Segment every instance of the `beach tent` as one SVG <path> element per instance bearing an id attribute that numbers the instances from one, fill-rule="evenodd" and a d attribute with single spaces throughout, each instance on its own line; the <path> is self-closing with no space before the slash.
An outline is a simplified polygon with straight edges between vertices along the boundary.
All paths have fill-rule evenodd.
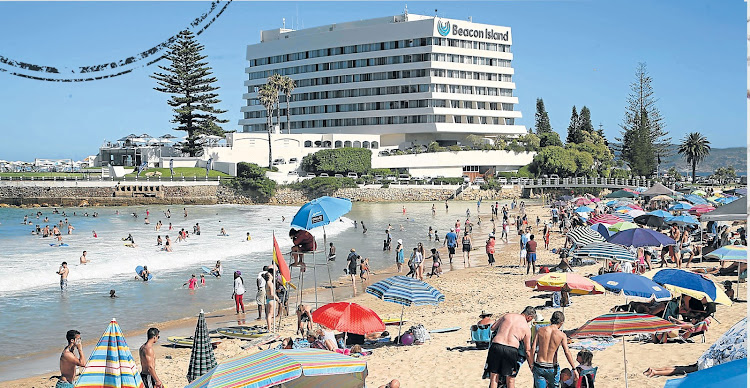
<path id="1" fill-rule="evenodd" d="M 114 388 L 143 388 L 144 386 L 133 357 L 126 342 L 121 328 L 114 317 L 97 343 L 86 364 L 75 383 L 75 388 L 97 388 L 101 387 Z"/>
<path id="2" fill-rule="evenodd" d="M 670 196 L 676 193 L 662 184 L 658 182 L 651 187 L 647 190 L 641 194 L 642 196 L 651 197 L 662 195 Z"/>
<path id="3" fill-rule="evenodd" d="M 747 197 L 743 197 L 729 204 L 720 207 L 715 210 L 701 216 L 701 221 L 707 222 L 708 221 L 728 221 L 747 220 Z"/>
<path id="4" fill-rule="evenodd" d="M 695 388 L 693 387 L 709 388 L 745 387 L 747 383 L 747 358 L 726 363 L 713 367 L 688 374 L 686 377 L 667 380 L 663 388 Z"/>
<path id="5" fill-rule="evenodd" d="M 290 388 L 315 387 L 346 387 L 359 388 L 365 386 L 365 379 L 368 373 L 366 361 L 321 349 L 303 348 L 305 349 L 266 350 L 247 356 L 231 358 L 219 364 L 184 388 L 228 388 L 232 387 L 255 388 L 275 387 Z"/>
<path id="6" fill-rule="evenodd" d="M 635 193 L 624 190 L 619 190 L 617 191 L 616 191 L 606 195 L 605 198 L 635 198 L 639 196 Z"/>
<path id="7" fill-rule="evenodd" d="M 728 362 L 740 359 L 747 359 L 747 317 L 744 317 L 727 331 L 699 357 L 697 362 L 699 369 L 705 369 Z"/>

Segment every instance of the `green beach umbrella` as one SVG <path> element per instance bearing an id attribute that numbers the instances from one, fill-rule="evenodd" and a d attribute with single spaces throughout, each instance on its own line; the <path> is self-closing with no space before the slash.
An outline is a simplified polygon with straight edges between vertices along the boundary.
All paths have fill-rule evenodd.
<path id="1" fill-rule="evenodd" d="M 617 232 L 624 230 L 636 228 L 639 226 L 631 222 L 618 222 L 614 224 L 609 226 L 607 230 Z"/>
<path id="2" fill-rule="evenodd" d="M 201 310 L 199 316 L 195 332 L 191 355 L 187 376 L 188 381 L 191 382 L 203 375 L 213 368 L 217 366 L 217 364 L 210 341 L 203 310 Z"/>

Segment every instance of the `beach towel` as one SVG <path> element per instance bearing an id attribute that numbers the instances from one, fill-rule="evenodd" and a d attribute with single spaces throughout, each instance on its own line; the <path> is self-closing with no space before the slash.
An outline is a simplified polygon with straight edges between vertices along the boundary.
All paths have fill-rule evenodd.
<path id="1" fill-rule="evenodd" d="M 618 340 L 610 337 L 602 337 L 600 338 L 587 338 L 575 341 L 567 346 L 571 349 L 575 349 L 579 350 L 586 349 L 592 351 L 602 351 L 618 343 Z"/>

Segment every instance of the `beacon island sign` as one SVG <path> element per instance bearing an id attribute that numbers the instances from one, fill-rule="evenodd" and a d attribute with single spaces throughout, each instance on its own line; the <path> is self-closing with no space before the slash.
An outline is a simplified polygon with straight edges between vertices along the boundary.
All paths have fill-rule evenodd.
<path id="1" fill-rule="evenodd" d="M 442 36 L 448 36 L 449 34 L 453 36 L 463 36 L 467 37 L 492 40 L 507 41 L 509 40 L 509 31 L 502 33 L 489 28 L 483 29 L 465 28 L 461 28 L 457 25 L 446 21 L 444 22 L 438 18 L 437 25 L 437 31 Z"/>

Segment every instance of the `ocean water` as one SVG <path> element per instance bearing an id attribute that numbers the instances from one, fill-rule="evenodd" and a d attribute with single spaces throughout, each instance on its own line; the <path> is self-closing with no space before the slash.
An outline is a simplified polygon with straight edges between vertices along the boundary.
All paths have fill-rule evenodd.
<path id="1" fill-rule="evenodd" d="M 253 281 L 263 265 L 270 263 L 274 232 L 283 252 L 289 250 L 292 241 L 288 238 L 289 224 L 298 206 L 268 206 L 214 205 L 210 206 L 187 206 L 188 217 L 183 217 L 183 206 L 150 206 L 91 208 L 61 208 L 75 229 L 72 235 L 67 235 L 67 227 L 62 228 L 64 247 L 53 247 L 55 240 L 30 234 L 34 225 L 22 225 L 24 214 L 36 225 L 44 226 L 43 219 L 48 216 L 50 226 L 66 218 L 60 214 L 52 214 L 52 208 L 32 209 L 0 208 L 0 332 L 0 348 L 7 350 L 0 355 L 0 372 L 6 362 L 46 353 L 64 346 L 64 333 L 70 329 L 78 329 L 86 341 L 98 338 L 111 318 L 115 317 L 125 332 L 149 328 L 153 323 L 193 316 L 202 308 L 207 312 L 232 307 L 232 271 L 241 270 L 247 289 L 254 290 Z M 348 250 L 355 247 L 359 254 L 370 259 L 370 265 L 375 271 L 393 265 L 395 252 L 382 251 L 386 227 L 391 224 L 394 249 L 398 239 L 403 239 L 408 252 L 421 241 L 427 249 L 437 245 L 427 241 L 428 226 L 438 229 L 442 240 L 449 227 L 458 220 L 465 221 L 467 208 L 471 213 L 472 222 L 476 222 L 477 202 L 450 202 L 448 211 L 443 202 L 435 202 L 437 213 L 432 215 L 432 202 L 406 203 L 406 214 L 398 203 L 355 203 L 350 213 L 325 228 L 328 240 L 336 245 L 339 259 L 331 264 L 331 273 L 336 277 L 343 275 Z M 193 273 L 200 277 L 201 266 L 212 268 L 216 260 L 222 260 L 225 275 L 219 279 L 206 274 L 206 286 L 192 291 L 183 286 Z M 61 293 L 57 271 L 62 261 L 68 261 L 70 269 L 67 291 Z M 134 268 L 146 264 L 155 277 L 149 283 L 135 279 Z M 156 246 L 157 235 L 170 235 L 174 245 L 174 253 L 165 252 Z M 183 227 L 192 235 L 185 242 L 176 242 L 177 231 Z M 312 231 L 318 241 L 319 249 L 323 249 L 323 229 L 317 228 Z M 126 247 L 122 240 L 131 233 L 138 247 Z M 254 314 L 254 294 L 245 300 L 249 315 Z M 481 204 L 481 214 L 489 219 L 490 201 Z M 77 264 L 84 249 L 91 263 L 84 265 Z M 355 230 L 353 223 L 363 221 L 369 231 L 363 235 L 360 224 Z M 201 226 L 201 236 L 191 234 L 195 223 Z M 115 289 L 118 296 L 115 300 L 108 297 L 109 289 Z M 165 224 L 158 233 L 154 228 L 158 219 Z M 151 225 L 143 224 L 147 209 L 150 214 Z M 229 233 L 229 237 L 217 236 L 222 227 Z M 164 212 L 171 209 L 171 218 L 167 219 Z M 44 214 L 38 219 L 34 213 L 38 210 Z M 246 233 L 250 233 L 252 241 L 245 241 Z M 169 221 L 173 224 L 173 231 L 168 230 Z"/>

